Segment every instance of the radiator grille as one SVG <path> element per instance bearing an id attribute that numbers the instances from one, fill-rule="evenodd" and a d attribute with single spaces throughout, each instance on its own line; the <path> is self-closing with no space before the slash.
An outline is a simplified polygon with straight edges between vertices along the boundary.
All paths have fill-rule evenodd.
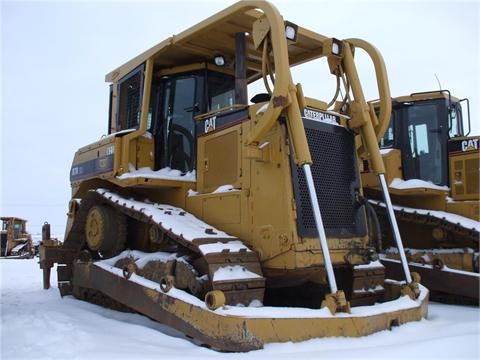
<path id="1" fill-rule="evenodd" d="M 304 120 L 306 134 L 313 162 L 311 168 L 320 209 L 322 214 L 322 218 L 327 236 L 344 237 L 365 236 L 365 223 L 363 209 L 355 205 L 355 195 L 359 188 L 359 183 L 355 151 L 354 136 L 342 127 L 309 120 Z M 300 236 L 318 236 L 306 181 L 303 169 L 299 168 L 291 161 L 297 207 L 297 225 Z"/>

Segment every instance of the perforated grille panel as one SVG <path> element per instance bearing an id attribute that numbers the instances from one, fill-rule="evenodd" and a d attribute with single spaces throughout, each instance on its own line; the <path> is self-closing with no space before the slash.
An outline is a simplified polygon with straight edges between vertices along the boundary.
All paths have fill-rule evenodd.
<path id="1" fill-rule="evenodd" d="M 355 194 L 359 187 L 354 138 L 347 130 L 341 127 L 316 121 L 304 120 L 306 134 L 313 161 L 311 168 L 325 230 L 327 236 L 343 237 L 364 236 L 365 232 L 365 222 L 362 208 L 355 204 Z M 303 169 L 299 168 L 291 160 L 294 183 L 294 188 L 297 206 L 297 226 L 300 236 L 318 236 L 306 181 Z"/>
<path id="2" fill-rule="evenodd" d="M 467 187 L 467 194 L 479 194 L 479 173 L 478 169 L 480 168 L 480 160 L 477 156 L 477 158 L 465 160 L 466 177 Z"/>

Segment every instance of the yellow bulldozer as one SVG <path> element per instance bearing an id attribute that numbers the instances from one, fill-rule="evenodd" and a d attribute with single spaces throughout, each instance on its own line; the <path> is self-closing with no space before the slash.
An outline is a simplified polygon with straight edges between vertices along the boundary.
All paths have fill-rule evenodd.
<path id="1" fill-rule="evenodd" d="M 1 231 L 1 242 L 0 257 L 19 258 L 32 258 L 35 254 L 34 248 L 31 235 L 27 230 L 26 226 L 27 220 L 16 217 L 1 217 L 2 224 Z"/>
<path id="2" fill-rule="evenodd" d="M 405 245 L 410 268 L 421 275 L 423 284 L 430 289 L 435 299 L 451 302 L 463 302 L 479 304 L 479 244 L 480 220 L 479 210 L 480 136 L 469 136 L 471 130 L 469 104 L 468 99 L 459 99 L 446 90 L 415 93 L 392 99 L 392 114 L 389 126 L 376 130 L 381 137 L 379 142 L 386 170 L 386 177 L 400 232 Z M 364 190 L 367 197 L 374 199 L 371 203 L 379 217 L 383 262 L 390 276 L 401 276 L 398 258 L 380 190 L 367 164 L 362 175 Z"/>
<path id="3" fill-rule="evenodd" d="M 375 47 L 361 39 L 340 40 L 322 35 L 284 20 L 276 8 L 267 1 L 241 1 L 179 34 L 165 40 L 106 75 L 110 88 L 108 135 L 76 152 L 70 172 L 72 192 L 64 241 L 61 246 L 40 246 L 40 263 L 44 276 L 44 288 L 48 288 L 51 269 L 56 262 L 60 293 L 112 307 L 135 311 L 175 328 L 200 344 L 223 351 L 245 351 L 257 349 L 269 342 L 299 341 L 322 336 L 361 336 L 426 317 L 429 292 L 403 261 L 405 273 L 401 281 L 385 279 L 384 268 L 370 243 L 356 148 L 356 137 L 361 136 L 386 197 L 389 198 L 374 125 L 390 120 L 391 101 L 384 61 Z M 293 82 L 291 67 L 322 58 L 327 60 L 331 74 L 337 79 L 337 89 L 332 89 L 333 99 L 328 103 L 304 95 L 301 85 Z M 355 65 L 354 50 L 366 52 L 373 61 L 380 99 L 379 115 L 366 103 Z M 263 82 L 265 90 L 249 99 L 247 86 L 257 81 Z M 397 249 L 403 253 L 401 238 L 396 238 Z M 345 98 L 336 100 L 342 86 Z"/>

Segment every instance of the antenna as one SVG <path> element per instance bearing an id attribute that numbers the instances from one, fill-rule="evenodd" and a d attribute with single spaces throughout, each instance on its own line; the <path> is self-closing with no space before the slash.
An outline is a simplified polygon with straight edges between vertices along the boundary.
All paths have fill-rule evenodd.
<path id="1" fill-rule="evenodd" d="M 434 75 L 437 81 L 439 88 L 439 90 L 442 90 L 441 84 L 439 79 L 436 73 L 434 73 Z"/>

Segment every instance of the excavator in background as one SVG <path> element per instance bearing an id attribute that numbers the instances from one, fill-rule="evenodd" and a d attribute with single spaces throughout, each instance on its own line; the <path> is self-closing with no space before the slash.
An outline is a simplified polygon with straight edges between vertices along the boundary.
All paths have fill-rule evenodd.
<path id="1" fill-rule="evenodd" d="M 401 281 L 385 279 L 384 269 L 370 240 L 355 143 L 357 135 L 362 137 L 385 197 L 390 200 L 374 125 L 388 122 L 392 106 L 384 61 L 376 48 L 361 39 L 340 40 L 322 35 L 284 20 L 276 8 L 266 1 L 241 1 L 179 34 L 168 38 L 105 76 L 110 85 L 108 135 L 76 152 L 70 173 L 72 193 L 63 245 L 41 244 L 40 263 L 44 278 L 44 289 L 49 287 L 50 270 L 56 262 L 59 292 L 106 306 L 138 312 L 179 330 L 198 343 L 222 351 L 247 351 L 260 348 L 267 342 L 299 341 L 322 336 L 361 336 L 426 317 L 429 291 L 419 283 L 419 275 L 410 272 L 403 256 L 405 274 Z M 330 104 L 304 95 L 300 84 L 293 83 L 291 67 L 322 58 L 327 60 L 331 74 L 337 78 L 337 88 Z M 379 116 L 367 105 L 355 66 L 354 50 L 364 50 L 373 61 L 380 97 Z M 248 85 L 262 79 L 266 91 L 248 100 Z M 404 253 L 400 236 L 395 239 L 400 254 Z M 336 101 L 342 85 L 345 98 Z"/>
<path id="2" fill-rule="evenodd" d="M 392 99 L 392 112 L 390 124 L 383 129 L 377 129 L 381 151 L 386 170 L 386 176 L 400 232 L 405 245 L 410 268 L 421 275 L 423 284 L 431 290 L 432 298 L 442 301 L 479 304 L 479 235 L 480 227 L 479 210 L 480 136 L 469 136 L 471 127 L 468 99 L 457 99 L 447 90 L 414 93 Z M 380 232 L 383 237 L 380 251 L 384 254 L 382 261 L 390 277 L 400 276 L 397 250 L 395 248 L 380 190 L 371 172 L 365 167 L 361 177 L 366 197 L 376 200 L 370 202 L 379 217 Z M 461 105 L 466 104 L 466 121 Z"/>
<path id="3" fill-rule="evenodd" d="M 33 246 L 31 234 L 27 232 L 26 223 L 28 221 L 17 217 L 1 217 L 2 224 L 1 231 L 1 242 L 0 257 L 17 258 L 33 258 L 35 254 L 34 246 Z"/>

